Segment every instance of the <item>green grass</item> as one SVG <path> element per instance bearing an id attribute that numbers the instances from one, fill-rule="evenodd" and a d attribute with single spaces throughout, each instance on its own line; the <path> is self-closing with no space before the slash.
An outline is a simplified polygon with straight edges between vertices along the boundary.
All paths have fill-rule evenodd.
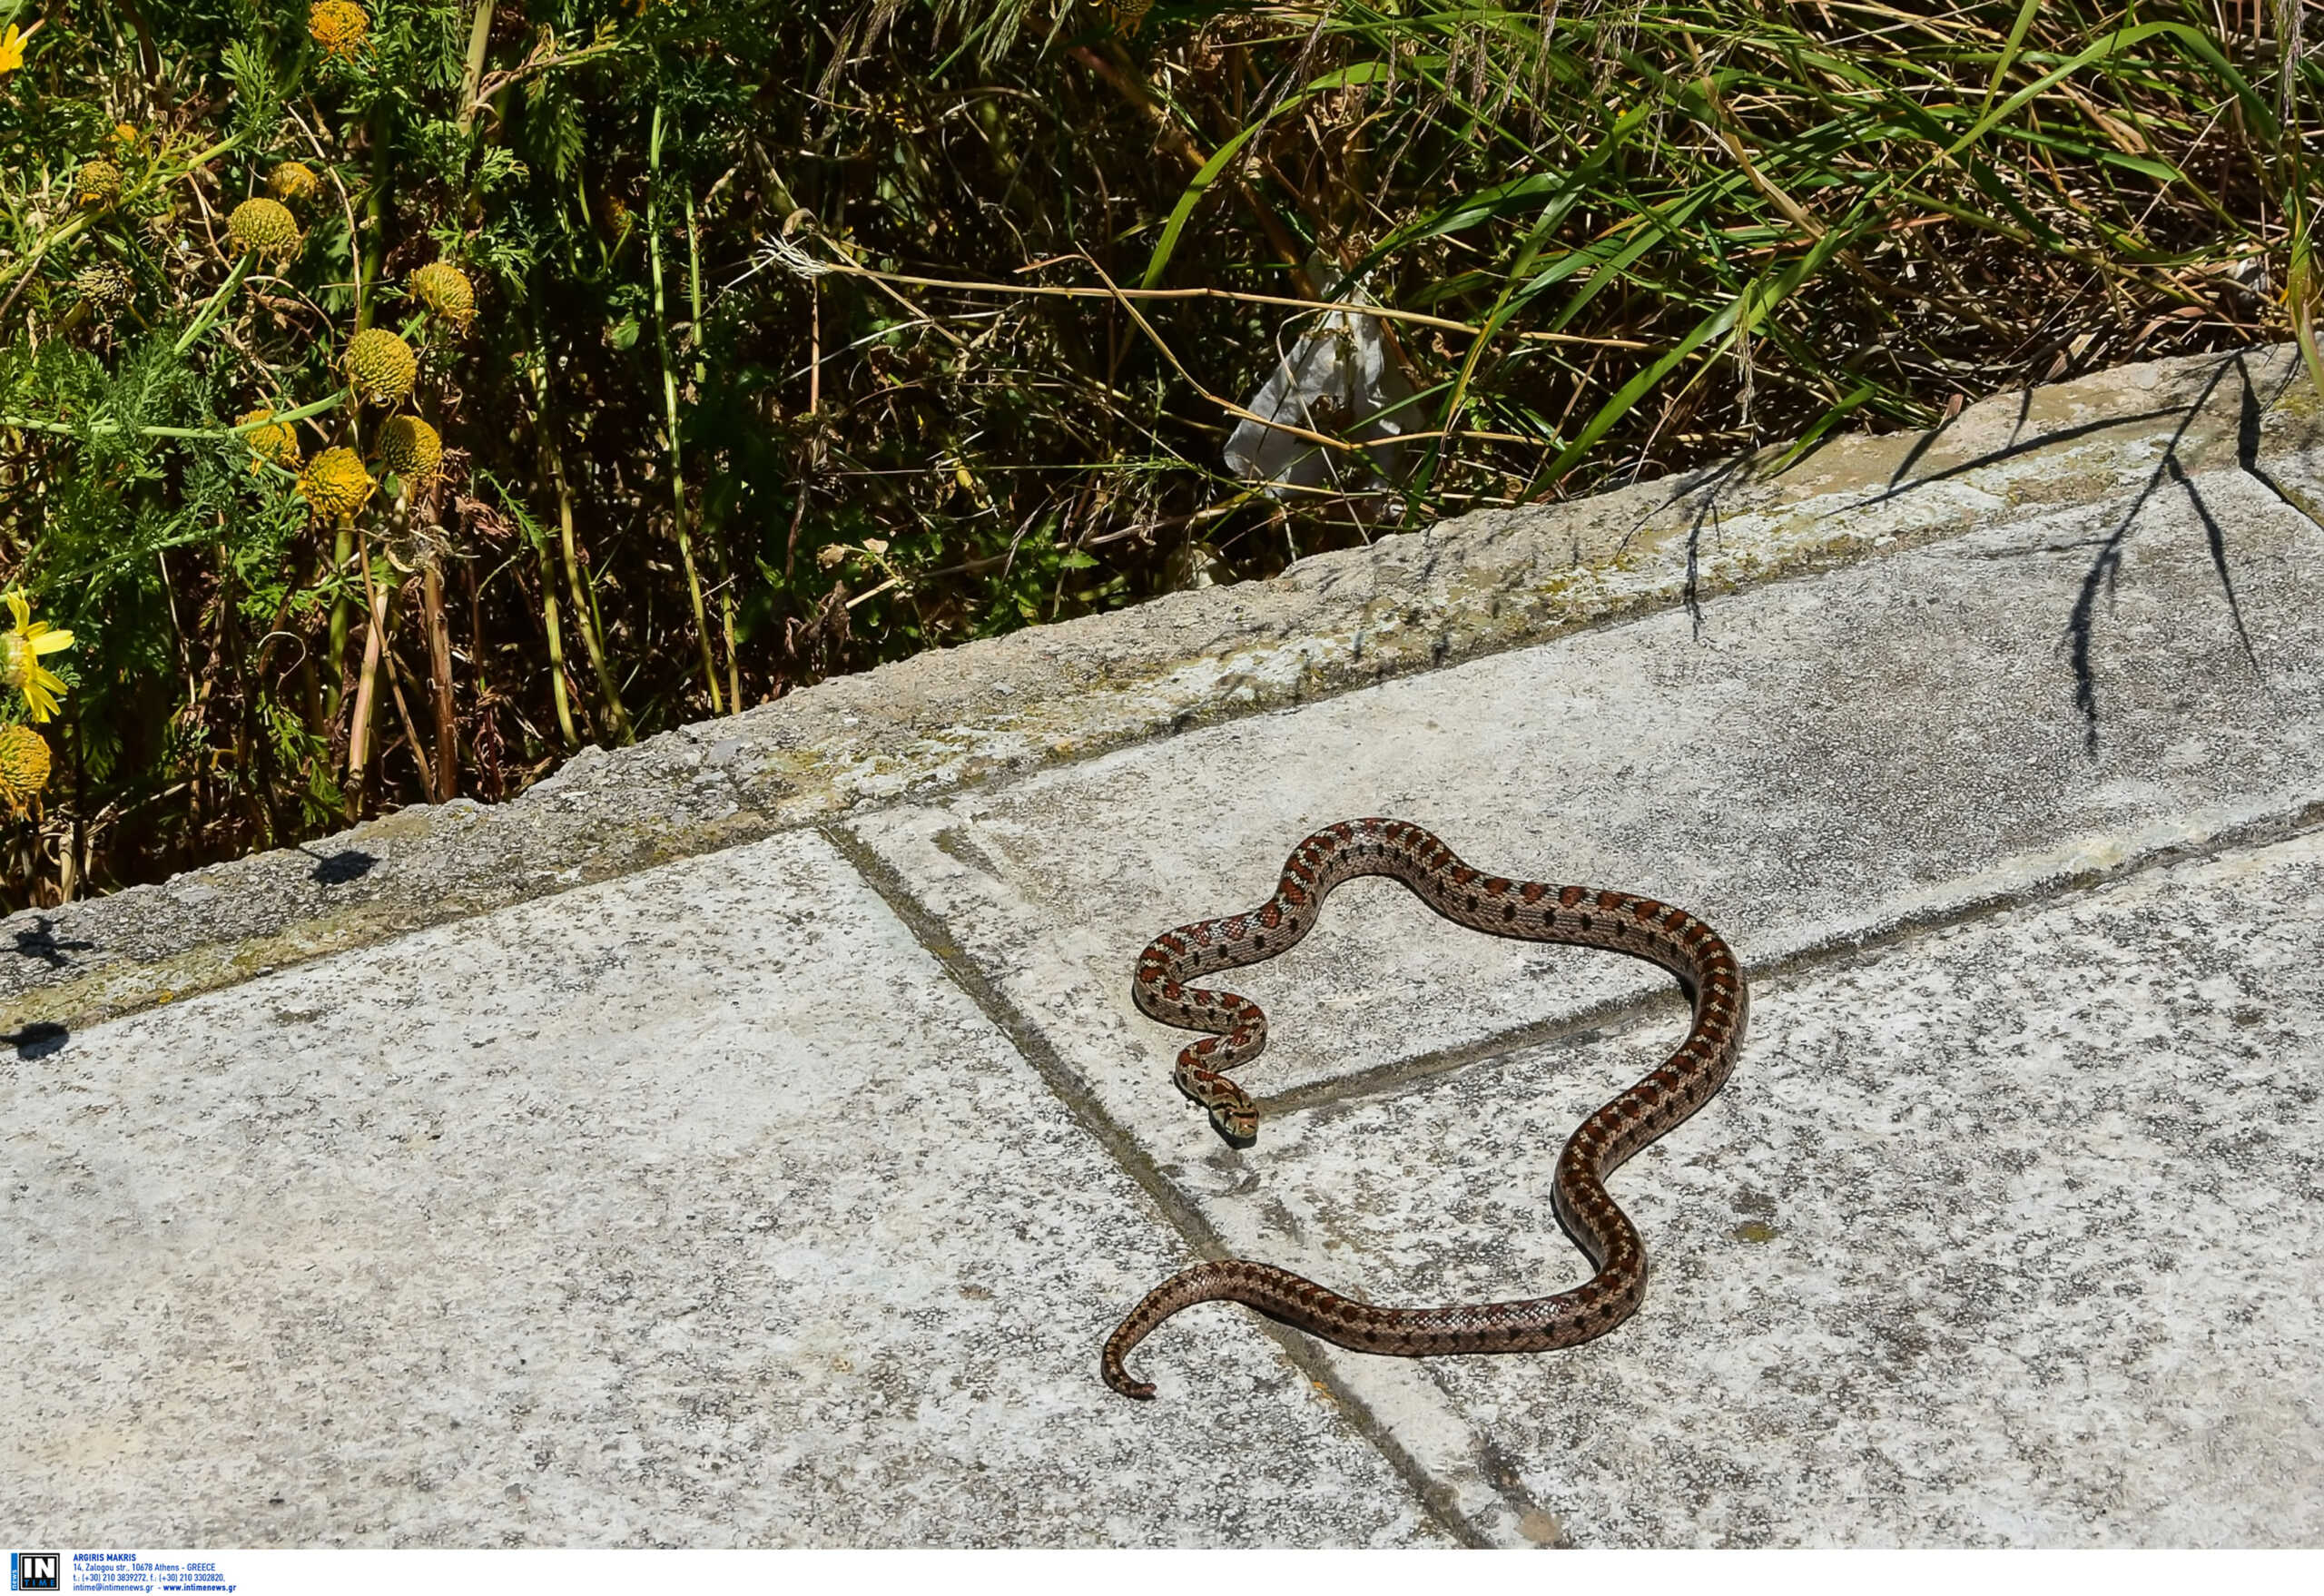
<path id="1" fill-rule="evenodd" d="M 366 54 L 333 63 L 308 37 L 304 0 L 192 0 L 60 13 L 0 85 L 0 576 L 76 637 L 44 803 L 0 834 L 5 907 L 107 889 L 450 793 L 504 797 L 588 742 L 618 743 L 925 648 L 1130 603 L 1193 581 L 1265 577 L 1295 558 L 1469 510 L 1578 495 L 1839 429 L 1919 427 L 1991 392 L 2135 360 L 2300 338 L 2317 375 L 2313 194 L 2324 64 L 2279 42 L 2296 6 L 2003 5 L 1158 5 L 1129 35 L 1088 5 L 587 3 L 378 5 Z M 1267 497 L 1227 474 L 1220 456 L 1238 412 L 1315 315 L 1325 272 L 1364 284 L 1408 389 L 1409 471 L 1379 480 L 1329 416 L 1309 428 L 1338 485 Z M 443 433 L 448 468 L 436 484 L 389 484 L 345 527 L 312 519 L 289 473 L 254 466 L 233 418 L 261 404 L 299 416 L 303 449 L 367 445 L 381 414 L 347 402 L 336 360 L 355 330 L 404 330 L 423 358 L 413 409 Z M 235 268 L 223 218 L 290 158 L 323 174 L 295 261 Z M 421 314 L 403 283 L 440 258 L 477 283 L 473 329 Z M 108 209 L 74 202 L 79 165 L 110 152 L 125 182 Z M 75 278 L 103 263 L 130 278 L 126 305 L 87 302 Z"/>

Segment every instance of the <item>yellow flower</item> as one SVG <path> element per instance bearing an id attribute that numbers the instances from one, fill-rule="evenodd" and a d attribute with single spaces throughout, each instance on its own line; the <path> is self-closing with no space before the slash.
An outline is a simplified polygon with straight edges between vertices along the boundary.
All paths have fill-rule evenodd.
<path id="1" fill-rule="evenodd" d="M 377 455 L 388 469 L 415 484 L 422 486 L 433 478 L 441 465 L 443 449 L 440 435 L 431 425 L 417 418 L 399 415 L 382 423 L 376 436 Z"/>
<path id="2" fill-rule="evenodd" d="M 377 488 L 355 449 L 339 446 L 326 450 L 309 462 L 297 483 L 297 491 L 307 499 L 317 518 L 333 520 L 359 512 Z"/>
<path id="3" fill-rule="evenodd" d="M 280 201 L 300 202 L 310 201 L 320 192 L 320 179 L 311 168 L 298 161 L 287 161 L 276 166 L 269 177 L 270 192 Z"/>
<path id="4" fill-rule="evenodd" d="M 226 224 L 230 241 L 241 251 L 254 251 L 288 261 L 297 255 L 304 244 L 294 216 L 286 207 L 272 199 L 255 197 L 241 202 L 229 215 Z"/>
<path id="5" fill-rule="evenodd" d="M 0 596 L 15 616 L 14 627 L 0 634 L 0 685 L 22 690 L 34 722 L 44 722 L 56 713 L 58 696 L 67 690 L 64 682 L 39 664 L 39 656 L 71 647 L 74 640 L 72 633 L 30 619 L 30 605 L 21 589 L 12 589 Z"/>
<path id="6" fill-rule="evenodd" d="M 6 26 L 5 35 L 0 35 L 0 74 L 18 69 L 23 65 L 26 36 L 12 23 Z"/>
<path id="7" fill-rule="evenodd" d="M 33 798 L 45 786 L 51 772 L 52 757 L 44 740 L 29 727 L 12 724 L 0 728 L 0 801 L 12 814 L 22 814 Z"/>
<path id="8" fill-rule="evenodd" d="M 253 456 L 251 468 L 254 475 L 261 470 L 261 461 L 270 462 L 286 470 L 299 470 L 303 461 L 296 432 L 289 422 L 275 422 L 268 426 L 251 427 L 253 422 L 270 421 L 274 414 L 271 407 L 261 407 L 236 417 L 236 428 L 249 428 L 241 435 Z"/>
<path id="9" fill-rule="evenodd" d="M 310 11 L 310 34 L 327 54 L 352 62 L 359 56 L 370 31 L 370 20 L 361 7 L 349 0 L 319 0 Z"/>
<path id="10" fill-rule="evenodd" d="M 101 210 L 110 207 L 120 196 L 123 174 L 115 163 L 103 160 L 92 160 L 80 168 L 76 177 L 76 201 L 82 207 L 91 210 Z"/>
<path id="11" fill-rule="evenodd" d="M 412 390 L 418 370 L 417 355 L 400 336 L 388 329 L 371 328 L 353 334 L 342 362 L 352 386 L 363 400 L 377 407 L 391 408 L 400 403 Z"/>
<path id="12" fill-rule="evenodd" d="M 408 290 L 428 309 L 449 322 L 463 328 L 474 318 L 474 287 L 465 273 L 450 263 L 439 261 L 418 268 L 407 280 Z"/>

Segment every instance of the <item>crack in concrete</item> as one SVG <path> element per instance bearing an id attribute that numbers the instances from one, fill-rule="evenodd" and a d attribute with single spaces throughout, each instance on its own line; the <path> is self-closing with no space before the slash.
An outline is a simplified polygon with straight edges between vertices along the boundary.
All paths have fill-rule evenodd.
<path id="1" fill-rule="evenodd" d="M 815 828 L 890 909 L 946 975 L 1005 1037 L 1079 1124 L 1154 1202 L 1165 1219 L 1206 1259 L 1221 1260 L 1237 1256 L 1196 1208 L 1181 1195 L 1128 1129 L 1116 1122 L 1029 1017 L 1022 1013 L 950 938 L 941 920 L 917 899 L 904 880 L 852 831 L 833 822 Z M 1294 1365 L 1340 1410 L 1353 1430 L 1376 1449 L 1413 1492 L 1430 1519 L 1452 1539 L 1466 1547 L 1488 1548 L 1496 1542 L 1459 1507 L 1452 1483 L 1433 1477 L 1398 1440 L 1365 1401 L 1345 1385 L 1305 1335 L 1259 1315 L 1252 1321 L 1280 1345 Z M 1512 1470 L 1489 1453 L 1480 1460 L 1480 1471 L 1521 1524 L 1543 1522 L 1550 1515 L 1524 1494 Z M 1097 1349 L 1092 1347 L 1090 1375 L 1096 1376 Z"/>
<path id="2" fill-rule="evenodd" d="M 2244 818 L 2195 838 L 2157 843 L 2132 852 L 2112 865 L 2068 871 L 1918 913 L 1907 913 L 1874 931 L 1839 931 L 1771 959 L 1745 962 L 1746 979 L 1754 986 L 1834 970 L 1938 932 L 2027 909 L 2072 901 L 2133 877 L 2280 842 L 2324 826 L 2324 795 L 2271 813 Z M 1395 1095 L 1457 1071 L 1560 1042 L 1585 1045 L 1604 1034 L 1685 1007 L 1675 990 L 1648 996 L 1608 998 L 1555 1019 L 1519 1026 L 1450 1048 L 1434 1049 L 1256 1098 L 1262 1119 Z"/>

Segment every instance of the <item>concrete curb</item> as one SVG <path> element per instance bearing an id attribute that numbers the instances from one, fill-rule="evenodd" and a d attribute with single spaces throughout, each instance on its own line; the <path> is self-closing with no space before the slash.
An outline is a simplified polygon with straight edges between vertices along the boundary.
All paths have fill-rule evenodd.
<path id="1" fill-rule="evenodd" d="M 1730 467 L 1537 509 L 1480 512 L 1372 546 L 1305 559 L 1275 581 L 1180 592 L 1137 608 L 966 645 L 824 684 L 729 720 L 698 723 L 613 754 L 586 748 L 554 776 L 496 809 L 465 801 L 405 811 L 325 840 L 189 872 L 164 884 L 7 919 L 19 958 L 0 970 L 0 1028 L 22 1041 L 57 1025 L 76 1028 L 320 956 L 892 801 L 916 800 L 1091 756 L 1156 735 L 1297 704 L 1778 579 L 1965 534 L 2033 507 L 2065 506 L 2129 490 L 2169 494 L 2186 475 L 2240 465 L 2286 502 L 2324 523 L 2324 408 L 2290 345 L 2237 355 L 2164 360 L 1987 399 L 1932 433 L 1831 439 L 1780 473 L 1781 447 Z"/>

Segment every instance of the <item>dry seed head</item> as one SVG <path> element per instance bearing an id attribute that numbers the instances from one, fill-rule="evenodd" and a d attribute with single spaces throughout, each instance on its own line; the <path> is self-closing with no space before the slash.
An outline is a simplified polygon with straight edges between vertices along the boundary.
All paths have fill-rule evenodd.
<path id="1" fill-rule="evenodd" d="M 418 372 L 417 355 L 400 336 L 389 330 L 375 328 L 358 332 L 350 342 L 344 360 L 345 372 L 361 401 L 384 409 L 393 408 L 409 396 Z"/>
<path id="2" fill-rule="evenodd" d="M 442 459 L 442 442 L 438 431 L 421 419 L 400 414 L 382 423 L 376 438 L 378 457 L 386 468 L 415 483 L 424 483 L 434 476 Z"/>
<path id="3" fill-rule="evenodd" d="M 328 55 L 352 62 L 359 55 L 370 30 L 370 19 L 361 7 L 349 0 L 320 0 L 310 8 L 309 34 Z"/>
<path id="4" fill-rule="evenodd" d="M 452 553 L 452 540 L 438 524 L 412 520 L 389 526 L 380 540 L 381 551 L 396 569 L 409 576 L 431 566 L 440 572 Z"/>
<path id="5" fill-rule="evenodd" d="M 313 169 L 300 162 L 287 161 L 275 167 L 269 179 L 270 192 L 277 199 L 289 203 L 302 203 L 313 199 L 320 192 L 321 181 Z"/>
<path id="6" fill-rule="evenodd" d="M 103 262 L 83 269 L 73 280 L 75 291 L 95 314 L 107 318 L 129 300 L 133 285 L 127 274 L 117 265 Z"/>
<path id="7" fill-rule="evenodd" d="M 474 288 L 468 277 L 458 268 L 443 261 L 422 266 L 410 274 L 407 285 L 411 294 L 431 311 L 451 322 L 464 326 L 474 315 Z"/>
<path id="8" fill-rule="evenodd" d="M 359 511 L 377 487 L 354 449 L 339 446 L 322 452 L 309 463 L 299 480 L 298 491 L 307 499 L 318 517 L 334 520 Z"/>
<path id="9" fill-rule="evenodd" d="M 303 241 L 294 217 L 290 211 L 275 200 L 260 197 L 242 201 L 228 217 L 229 238 L 241 250 L 287 260 L 297 254 Z"/>
<path id="10" fill-rule="evenodd" d="M 287 470 L 298 470 L 301 462 L 301 453 L 295 430 L 289 422 L 276 422 L 271 425 L 260 427 L 242 434 L 245 442 L 257 459 L 253 461 L 252 471 L 258 470 L 257 460 L 264 460 Z M 238 427 L 270 419 L 274 413 L 271 407 L 260 407 L 236 418 Z"/>
<path id="11" fill-rule="evenodd" d="M 119 197 L 123 182 L 123 174 L 120 168 L 111 161 L 100 159 L 87 162 L 79 169 L 75 182 L 76 201 L 84 209 L 101 210 L 110 207 Z"/>
<path id="12" fill-rule="evenodd" d="M 45 785 L 51 773 L 51 753 L 44 740 L 29 726 L 14 724 L 0 728 L 0 801 L 11 811 L 19 813 Z"/>

